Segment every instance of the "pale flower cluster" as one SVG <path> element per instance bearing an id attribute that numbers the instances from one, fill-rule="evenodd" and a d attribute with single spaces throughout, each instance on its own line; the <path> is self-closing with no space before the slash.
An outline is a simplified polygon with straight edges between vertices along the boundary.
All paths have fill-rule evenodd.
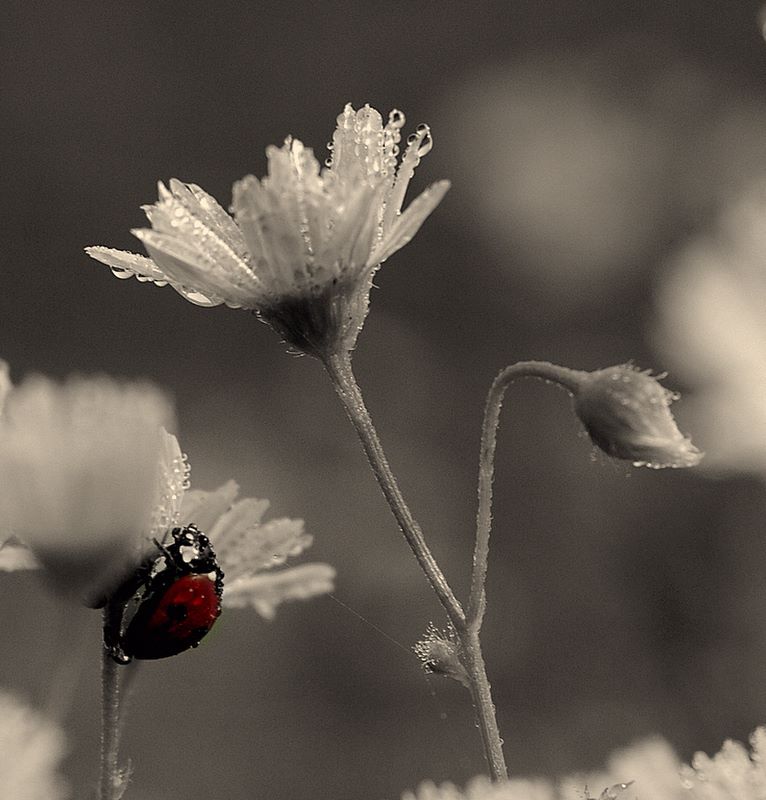
<path id="1" fill-rule="evenodd" d="M 85 248 L 89 255 L 111 267 L 117 277 L 130 277 L 172 287 L 191 302 L 204 306 L 223 305 L 254 310 L 290 344 L 302 351 L 319 356 L 352 349 L 367 312 L 372 277 L 378 266 L 412 238 L 450 186 L 447 181 L 436 182 L 402 211 L 406 190 L 420 160 L 431 148 L 430 130 L 423 124 L 409 137 L 401 162 L 399 145 L 405 118 L 401 112 L 392 110 L 385 125 L 379 112 L 367 105 L 356 111 L 349 103 L 338 117 L 331 145 L 331 155 L 322 169 L 311 149 L 289 136 L 282 147 L 268 147 L 268 175 L 260 180 L 250 174 L 233 185 L 232 217 L 201 187 L 172 179 L 168 188 L 159 183 L 159 201 L 144 208 L 152 227 L 132 230 L 145 246 L 150 258 L 101 246 Z"/>
<path id="2" fill-rule="evenodd" d="M 601 773 L 573 775 L 556 782 L 545 779 L 514 779 L 500 783 L 492 783 L 485 777 L 474 778 L 462 791 L 450 782 L 439 785 L 426 781 L 414 792 L 404 792 L 401 800 L 766 800 L 766 728 L 758 728 L 751 736 L 751 751 L 739 743 L 730 740 L 725 742 L 719 753 L 712 758 L 700 752 L 694 756 L 691 766 L 683 765 L 669 744 L 660 738 L 648 739 L 613 754 L 608 761 L 607 769 Z"/>

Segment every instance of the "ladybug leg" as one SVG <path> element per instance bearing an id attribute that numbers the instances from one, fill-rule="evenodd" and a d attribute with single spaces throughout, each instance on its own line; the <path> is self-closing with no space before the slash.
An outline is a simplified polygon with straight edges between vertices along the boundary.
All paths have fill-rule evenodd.
<path id="1" fill-rule="evenodd" d="M 165 558 L 168 566 L 176 563 L 172 553 L 170 551 L 166 546 L 155 538 L 152 541 Z"/>
<path id="2" fill-rule="evenodd" d="M 170 553 L 163 543 L 156 538 L 151 539 L 155 545 L 166 557 L 170 557 Z"/>
<path id="3" fill-rule="evenodd" d="M 146 583 L 148 574 L 148 566 L 143 564 L 118 586 L 107 600 L 103 603 L 104 611 L 104 618 L 103 637 L 104 645 L 110 656 L 119 664 L 127 664 L 132 661 L 132 657 L 126 654 L 122 646 L 123 620 L 127 604 Z"/>

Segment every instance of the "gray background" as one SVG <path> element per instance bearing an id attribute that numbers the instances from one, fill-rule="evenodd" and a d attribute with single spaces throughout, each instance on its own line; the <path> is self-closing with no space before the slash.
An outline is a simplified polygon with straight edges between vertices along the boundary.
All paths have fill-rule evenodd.
<path id="1" fill-rule="evenodd" d="M 642 366 L 665 367 L 652 342 L 653 294 L 668 252 L 713 215 L 723 174 L 699 146 L 713 116 L 744 95 L 762 104 L 766 53 L 753 2 L 646 1 L 292 3 L 219 1 L 214 3 L 4 3 L 0 15 L 2 210 L 0 350 L 17 380 L 27 373 L 99 372 L 152 378 L 174 393 L 194 486 L 210 489 L 235 476 L 244 494 L 270 498 L 275 515 L 302 516 L 316 539 L 309 560 L 327 560 L 338 568 L 337 596 L 368 623 L 328 598 L 283 607 L 272 624 L 246 612 L 229 612 L 199 651 L 141 668 L 123 745 L 136 767 L 131 797 L 144 800 L 227 798 L 392 798 L 424 778 L 464 781 L 484 768 L 469 702 L 461 687 L 423 676 L 408 649 L 440 611 L 399 534 L 319 365 L 288 355 L 273 334 L 246 312 L 192 307 L 173 292 L 117 280 L 81 252 L 90 243 L 140 250 L 128 230 L 144 221 L 138 205 L 154 200 L 156 180 L 174 176 L 199 183 L 227 206 L 233 179 L 265 168 L 264 148 L 292 133 L 321 153 L 344 102 L 402 108 L 410 126 L 430 122 L 436 146 L 417 171 L 415 190 L 446 176 L 454 187 L 414 241 L 382 268 L 356 356 L 357 372 L 402 487 L 451 580 L 464 593 L 470 560 L 479 428 L 485 391 L 497 369 L 520 358 L 544 358 L 587 369 L 634 359 Z M 536 383 L 512 388 L 500 438 L 485 650 L 512 772 L 551 774 L 599 765 L 611 749 L 654 731 L 665 735 L 685 758 L 696 748 L 716 749 L 726 735 L 741 738 L 766 717 L 764 488 L 757 478 L 710 479 L 700 472 L 638 472 L 595 458 L 562 393 Z M 575 244 L 544 201 L 534 214 L 535 233 L 487 216 L 481 196 L 504 190 L 504 170 L 493 161 L 505 148 L 518 167 L 535 137 L 568 130 L 546 97 L 572 98 L 565 125 L 579 118 L 581 80 L 589 93 L 636 124 L 618 163 L 645 163 L 647 141 L 664 143 L 650 173 L 618 193 L 625 213 L 616 250 L 598 250 L 600 270 L 589 271 L 590 247 L 604 235 L 595 212 L 571 223 Z M 95 612 L 61 607 L 31 575 L 2 577 L 0 684 L 61 715 L 72 747 L 64 768 L 81 796 L 97 769 L 99 624 Z M 571 211 L 590 199 L 557 179 L 554 161 L 546 180 Z M 714 152 L 736 150 L 737 131 Z M 523 219 L 524 197 L 514 196 Z"/>

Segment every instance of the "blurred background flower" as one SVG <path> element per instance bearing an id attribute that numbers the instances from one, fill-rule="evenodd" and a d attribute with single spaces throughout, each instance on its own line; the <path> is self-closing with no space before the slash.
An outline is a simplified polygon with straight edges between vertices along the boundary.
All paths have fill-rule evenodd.
<path id="1" fill-rule="evenodd" d="M 9 692 L 0 690 L 0 785 L 5 796 L 17 800 L 64 800 L 70 797 L 66 782 L 61 772 L 61 763 L 67 750 L 64 733 L 56 724 Z"/>
<path id="2" fill-rule="evenodd" d="M 314 363 L 287 358 L 273 334 L 244 313 L 196 309 L 172 293 L 119 284 L 80 252 L 93 240 L 131 249 L 125 211 L 146 201 L 161 174 L 197 181 L 216 197 L 227 198 L 233 176 L 265 172 L 264 147 L 296 130 L 319 150 L 342 103 L 404 108 L 412 122 L 429 121 L 435 142 L 426 173 L 414 175 L 413 197 L 434 177 L 450 178 L 454 186 L 417 236 L 376 277 L 375 308 L 355 355 L 356 370 L 402 488 L 456 589 L 466 588 L 472 543 L 478 439 L 485 392 L 500 366 L 533 357 L 588 370 L 633 360 L 658 371 L 671 368 L 668 385 L 681 390 L 697 386 L 654 334 L 656 297 L 673 260 L 692 236 L 713 237 L 724 202 L 757 175 L 766 152 L 764 82 L 766 49 L 758 21 L 760 2 L 576 0 L 368 5 L 337 0 L 299 10 L 276 0 L 224 0 L 205 8 L 171 3 L 7 5 L 0 48 L 4 221 L 1 351 L 17 370 L 62 376 L 74 370 L 149 377 L 174 393 L 196 485 L 214 487 L 236 474 L 244 495 L 269 496 L 275 517 L 300 511 L 315 540 L 313 558 L 338 568 L 337 598 L 402 645 L 402 649 L 330 598 L 281 607 L 277 626 L 224 615 L 215 628 L 216 645 L 147 668 L 139 677 L 124 746 L 137 765 L 132 792 L 150 799 L 394 797 L 427 777 L 463 784 L 483 769 L 480 748 L 465 745 L 472 718 L 461 685 L 424 676 L 410 647 L 440 610 L 398 533 L 330 387 Z M 702 471 L 642 472 L 596 460 L 562 393 L 530 381 L 513 387 L 505 404 L 497 466 L 486 653 L 511 770 L 520 775 L 559 775 L 601 764 L 615 747 L 659 732 L 686 762 L 697 748 L 713 753 L 727 735 L 743 740 L 766 715 L 764 574 L 766 497 L 762 479 L 736 472 L 714 480 Z M 45 705 L 81 617 L 79 608 L 63 618 L 24 572 L 3 576 L 0 609 L 4 622 L 0 680 Z M 97 727 L 90 689 L 98 678 L 88 664 L 70 707 L 71 757 L 64 765 L 76 787 L 89 785 Z M 204 685 L 206 746 L 188 771 L 188 741 L 178 735 L 198 709 Z M 704 450 L 712 447 L 682 415 L 696 395 L 689 391 L 675 407 L 681 429 Z M 81 641 L 84 650 L 98 650 L 95 630 Z M 696 319 L 700 329 L 716 319 L 708 310 Z"/>
<path id="3" fill-rule="evenodd" d="M 492 784 L 483 776 L 470 781 L 462 791 L 449 782 L 439 785 L 426 781 L 414 792 L 404 792 L 401 800 L 595 800 L 618 800 L 644 796 L 653 800 L 683 800 L 688 797 L 698 800 L 760 800 L 766 790 L 766 772 L 763 761 L 766 744 L 766 728 L 757 728 L 750 737 L 750 749 L 733 740 L 727 740 L 713 758 L 697 751 L 690 765 L 682 764 L 671 746 L 660 737 L 646 739 L 611 754 L 604 771 L 574 774 L 558 780 L 516 778 L 501 784 Z M 593 790 L 606 784 L 606 789 Z"/>
<path id="4" fill-rule="evenodd" d="M 148 542 L 146 538 L 155 504 L 163 426 L 173 422 L 173 407 L 160 390 L 148 384 L 121 382 L 105 377 L 70 378 L 63 384 L 35 375 L 7 393 L 0 423 L 0 526 L 26 545 L 44 569 L 46 576 L 59 591 L 88 605 L 97 604 L 129 565 L 139 562 Z M 3 543 L 6 557 L 15 547 L 14 542 Z"/>
<path id="5" fill-rule="evenodd" d="M 671 258 L 669 271 L 658 288 L 659 321 L 657 338 L 671 365 L 694 391 L 683 413 L 709 455 L 705 467 L 720 472 L 738 472 L 766 477 L 766 283 L 766 162 L 752 164 L 754 172 L 763 169 L 763 177 L 743 185 L 738 193 L 723 203 L 718 218 L 710 229 L 692 238 Z"/>

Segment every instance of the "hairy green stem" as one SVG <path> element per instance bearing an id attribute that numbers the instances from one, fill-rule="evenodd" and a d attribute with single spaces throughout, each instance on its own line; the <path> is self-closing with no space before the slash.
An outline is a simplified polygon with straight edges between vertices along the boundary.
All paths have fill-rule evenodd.
<path id="1" fill-rule="evenodd" d="M 429 549 L 419 525 L 408 508 L 389 465 L 375 428 L 352 370 L 349 355 L 331 355 L 323 362 L 350 420 L 357 432 L 373 472 L 406 540 L 444 608 L 452 624 L 459 630 L 464 627 L 465 615 L 462 607 Z"/>
<path id="2" fill-rule="evenodd" d="M 496 718 L 496 711 L 492 697 L 490 684 L 487 675 L 478 631 L 465 630 L 459 635 L 463 657 L 462 660 L 468 674 L 470 682 L 469 688 L 476 714 L 485 754 L 491 776 L 494 781 L 507 780 L 508 773 L 502 748 L 503 743 Z"/>
<path id="3" fill-rule="evenodd" d="M 102 717 L 99 791 L 98 800 L 115 800 L 121 796 L 122 779 L 118 765 L 118 758 L 120 731 L 120 704 L 119 667 L 109 654 L 106 648 L 102 646 Z M 109 610 L 105 609 L 105 621 Z"/>
<path id="4" fill-rule="evenodd" d="M 324 365 L 351 422 L 358 434 L 373 472 L 402 532 L 441 603 L 460 640 L 462 652 L 462 661 L 468 675 L 469 689 L 477 716 L 486 758 L 493 781 L 507 779 L 507 771 L 489 682 L 486 673 L 478 632 L 469 630 L 464 611 L 429 549 L 422 532 L 405 502 L 388 462 L 352 370 L 350 357 L 346 355 L 333 355 L 325 359 Z"/>
<path id="5" fill-rule="evenodd" d="M 480 630 L 486 606 L 486 579 L 491 525 L 492 491 L 497 432 L 503 399 L 509 384 L 518 378 L 535 377 L 561 386 L 571 393 L 575 393 L 585 373 L 545 362 L 533 361 L 522 361 L 505 368 L 495 378 L 489 391 L 486 403 L 482 429 L 478 486 L 478 502 L 475 544 L 471 584 L 467 613 L 467 623 L 470 629 L 476 633 Z"/>

